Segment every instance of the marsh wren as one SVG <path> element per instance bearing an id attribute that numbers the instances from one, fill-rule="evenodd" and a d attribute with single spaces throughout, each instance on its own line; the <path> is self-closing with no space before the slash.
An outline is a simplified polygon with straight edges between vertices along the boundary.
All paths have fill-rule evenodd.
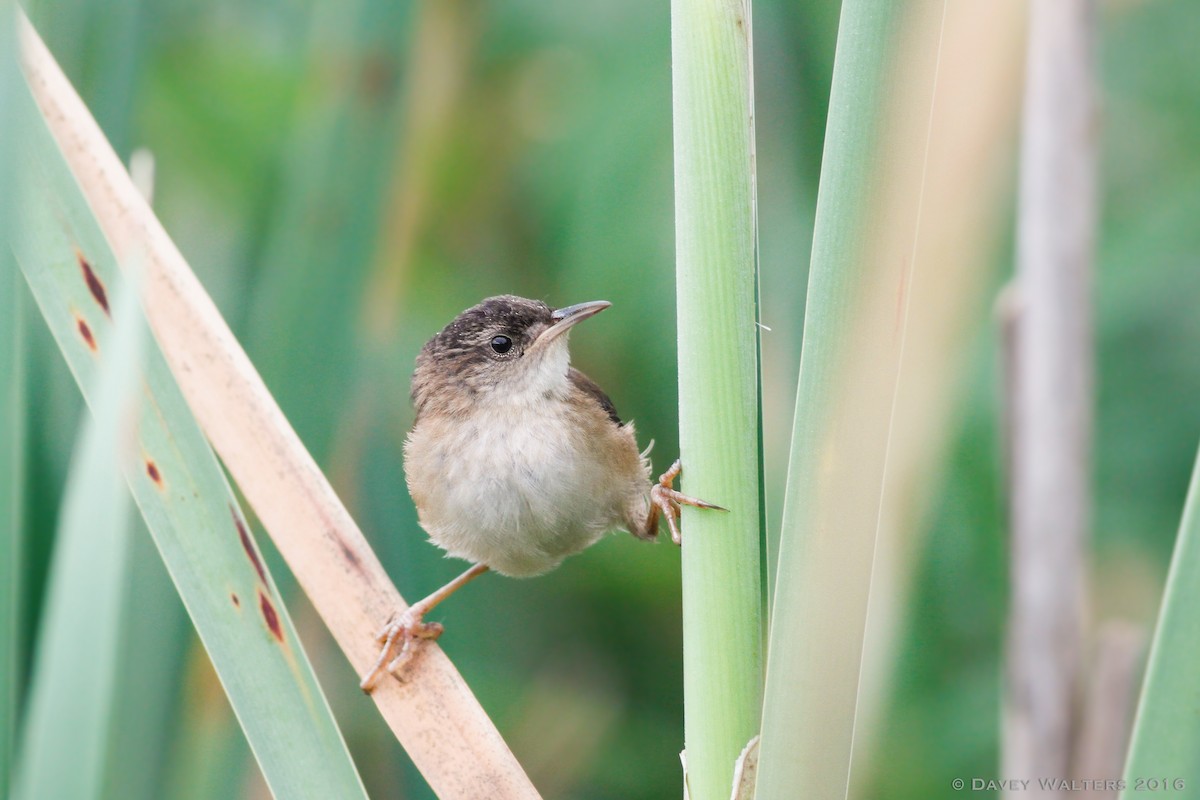
<path id="1" fill-rule="evenodd" d="M 474 562 L 470 570 L 394 617 L 377 636 L 383 647 L 377 662 L 360 684 L 368 692 L 385 672 L 397 672 L 411 657 L 419 641 L 440 636 L 442 625 L 424 622 L 423 615 L 460 587 L 488 569 L 513 577 L 535 576 L 556 568 L 565 558 L 589 547 L 611 529 L 624 529 L 640 539 L 655 540 L 660 516 L 665 516 L 673 542 L 681 543 L 677 522 L 680 504 L 717 509 L 721 507 L 678 493 L 671 485 L 681 469 L 679 460 L 653 484 L 647 452 L 638 450 L 633 422 L 622 422 L 610 398 L 587 376 L 570 366 L 567 336 L 574 326 L 611 306 L 603 300 L 554 309 L 539 301 L 508 295 L 489 298 L 460 314 L 420 350 L 411 384 L 416 417 L 404 447 L 407 484 L 424 530 L 448 555 Z"/>

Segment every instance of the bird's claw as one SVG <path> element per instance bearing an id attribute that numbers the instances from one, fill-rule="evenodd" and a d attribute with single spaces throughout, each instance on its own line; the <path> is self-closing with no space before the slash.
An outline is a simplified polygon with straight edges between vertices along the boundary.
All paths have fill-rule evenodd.
<path id="1" fill-rule="evenodd" d="M 370 693 L 385 673 L 397 674 L 411 660 L 418 650 L 421 642 L 429 640 L 435 640 L 444 632 L 444 626 L 440 623 L 423 622 L 423 613 L 410 608 L 405 611 L 393 615 L 375 636 L 375 640 L 382 645 L 380 653 L 375 663 L 359 684 L 364 692 Z"/>
<path id="2" fill-rule="evenodd" d="M 674 481 L 682 471 L 681 461 L 677 459 L 669 469 L 660 477 L 658 482 L 651 487 L 650 495 L 652 503 L 660 509 L 667 522 L 672 541 L 677 545 L 682 545 L 682 538 L 678 526 L 681 505 L 688 505 L 701 508 L 725 511 L 729 510 L 722 507 L 681 493 L 673 488 Z"/>

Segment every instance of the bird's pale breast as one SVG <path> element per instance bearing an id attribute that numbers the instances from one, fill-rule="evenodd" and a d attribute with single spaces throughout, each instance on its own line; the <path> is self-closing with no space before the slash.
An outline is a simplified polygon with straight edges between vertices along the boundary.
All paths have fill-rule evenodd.
<path id="1" fill-rule="evenodd" d="M 626 472 L 625 463 L 633 463 L 640 473 L 632 430 L 600 436 L 573 416 L 570 406 L 561 402 L 485 404 L 466 416 L 430 416 L 421 419 L 410 434 L 406 447 L 406 475 L 422 524 L 432 540 L 452 556 L 484 563 L 500 573 L 515 576 L 535 575 L 550 570 L 568 556 L 587 548 L 609 529 L 620 526 L 631 480 L 645 480 L 638 476 L 613 475 L 612 447 L 632 448 L 633 462 L 620 453 L 618 469 Z"/>

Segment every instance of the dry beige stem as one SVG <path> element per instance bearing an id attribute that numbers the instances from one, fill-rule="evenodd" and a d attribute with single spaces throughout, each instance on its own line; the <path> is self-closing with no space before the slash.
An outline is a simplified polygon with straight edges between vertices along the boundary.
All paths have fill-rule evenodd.
<path id="1" fill-rule="evenodd" d="M 1123 771 L 1142 679 L 1147 647 L 1147 634 L 1140 626 L 1118 620 L 1109 620 L 1101 625 L 1096 634 L 1089 675 L 1083 701 L 1081 718 L 1073 756 L 1073 777 L 1085 780 L 1093 776 L 1120 776 Z M 1078 800 L 1118 800 L 1119 791 L 1108 781 L 1093 780 L 1093 786 L 1078 796 Z"/>
<path id="2" fill-rule="evenodd" d="M 149 322 L 174 375 L 199 422 L 357 673 L 366 672 L 379 652 L 372 634 L 404 603 L 356 525 L 278 407 L 212 301 L 134 185 L 103 134 L 31 26 L 22 19 L 23 66 L 36 101 L 119 262 L 136 250 L 144 258 L 145 304 Z M 439 798 L 537 798 L 538 794 L 455 668 L 432 642 L 412 664 L 405 683 L 385 680 L 371 697 Z"/>
<path id="3" fill-rule="evenodd" d="M 1086 567 L 1090 522 L 1090 485 L 1093 405 L 1092 262 L 1096 231 L 1098 138 L 1094 44 L 1097 9 L 1090 0 L 1035 0 L 1031 3 L 1018 196 L 1016 313 L 1008 392 L 1011 399 L 1010 464 L 1011 587 L 1007 642 L 1001 776 L 1012 779 L 1069 777 L 1078 723 L 1084 654 Z M 1074 793 L 1056 789 L 1021 793 L 1021 799 L 1063 800 Z"/>

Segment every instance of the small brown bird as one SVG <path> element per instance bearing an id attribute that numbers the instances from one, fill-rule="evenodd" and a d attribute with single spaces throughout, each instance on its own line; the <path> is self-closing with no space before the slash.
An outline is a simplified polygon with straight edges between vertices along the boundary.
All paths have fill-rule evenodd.
<path id="1" fill-rule="evenodd" d="M 720 507 L 679 493 L 671 487 L 681 468 L 678 461 L 652 485 L 648 452 L 639 451 L 632 422 L 622 422 L 608 396 L 587 376 L 570 366 L 568 335 L 573 326 L 611 306 L 603 300 L 554 309 L 538 301 L 508 295 L 489 298 L 462 313 L 421 349 L 411 385 L 416 418 L 405 445 L 405 473 L 421 524 L 432 541 L 452 556 L 473 562 L 473 566 L 455 580 L 392 618 L 377 637 L 384 646 L 377 662 L 360 684 L 369 692 L 384 672 L 395 672 L 411 658 L 417 642 L 439 636 L 443 626 L 422 620 L 427 612 L 467 582 L 488 570 L 515 577 L 535 576 L 556 568 L 565 558 L 586 549 L 611 529 L 624 529 L 640 539 L 655 540 L 660 515 L 665 516 L 674 542 L 681 543 L 677 522 L 680 504 L 716 509 Z"/>

